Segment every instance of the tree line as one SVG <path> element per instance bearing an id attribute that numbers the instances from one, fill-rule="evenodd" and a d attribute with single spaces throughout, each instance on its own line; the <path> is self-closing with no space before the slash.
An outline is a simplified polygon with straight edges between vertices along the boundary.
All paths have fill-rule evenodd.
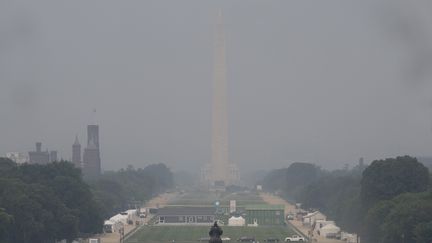
<path id="1" fill-rule="evenodd" d="M 136 169 L 131 166 L 128 167 L 115 172 L 111 171 L 105 173 L 95 180 L 88 181 L 96 200 L 102 205 L 104 218 L 107 218 L 119 212 L 142 205 L 146 201 L 155 196 L 169 189 L 173 188 L 174 184 L 173 174 L 165 165 L 160 163 L 161 164 L 151 164 L 143 169 L 141 168 Z"/>
<path id="2" fill-rule="evenodd" d="M 18 165 L 7 158 L 0 158 L 0 243 L 54 242 L 61 239 L 65 239 L 69 242 L 76 238 L 102 232 L 103 220 L 130 207 L 133 202 L 143 202 L 155 195 L 173 186 L 172 174 L 166 166 L 162 164 L 150 165 L 143 169 L 136 170 L 131 167 L 115 172 L 106 173 L 96 180 L 84 182 L 80 169 L 75 168 L 72 163 L 65 161 L 55 162 L 44 165 L 32 164 L 26 164 Z"/>
<path id="3" fill-rule="evenodd" d="M 262 182 L 264 189 L 271 191 L 278 191 L 288 200 L 302 203 L 302 207 L 306 209 L 318 209 L 334 220 L 345 230 L 359 233 L 362 242 L 371 243 L 432 243 L 432 193 L 430 189 L 430 175 L 428 169 L 415 158 L 408 156 L 373 161 L 368 167 L 359 165 L 350 170 L 325 171 L 312 164 L 304 163 L 293 163 L 287 168 L 276 170 L 269 173 Z"/>

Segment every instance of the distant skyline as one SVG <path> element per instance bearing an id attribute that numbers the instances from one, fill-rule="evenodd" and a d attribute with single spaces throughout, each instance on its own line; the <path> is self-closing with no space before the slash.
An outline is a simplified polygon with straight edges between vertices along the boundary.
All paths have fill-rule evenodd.
<path id="1" fill-rule="evenodd" d="M 57 149 L 59 158 L 70 159 L 76 134 L 82 144 L 86 138 L 86 126 L 96 120 L 100 127 L 100 147 L 103 171 L 129 166 L 142 167 L 152 163 L 164 163 L 177 170 L 196 170 L 211 159 L 211 103 L 213 68 L 213 30 L 218 9 L 222 9 L 225 23 L 228 94 L 229 159 L 242 169 L 253 170 L 285 167 L 294 162 L 310 162 L 326 168 L 342 168 L 344 164 L 356 164 L 361 156 L 367 161 L 401 155 L 432 156 L 432 20 L 430 3 L 395 1 L 327 2 L 241 0 L 237 1 L 162 1 L 158 0 L 129 2 L 107 1 L 74 1 L 62 2 L 20 0 L 0 2 L 0 135 L 0 156 L 12 151 L 25 152 L 33 150 L 35 142 L 40 141 L 49 149 Z"/>

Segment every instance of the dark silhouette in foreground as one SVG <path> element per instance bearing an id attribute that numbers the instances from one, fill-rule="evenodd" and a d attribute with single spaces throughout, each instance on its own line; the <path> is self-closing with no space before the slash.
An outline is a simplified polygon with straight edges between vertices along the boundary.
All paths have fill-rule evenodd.
<path id="1" fill-rule="evenodd" d="M 220 237 L 223 233 L 223 231 L 218 225 L 216 221 L 213 226 L 210 229 L 209 234 L 210 238 L 209 243 L 222 243 L 221 237 Z"/>

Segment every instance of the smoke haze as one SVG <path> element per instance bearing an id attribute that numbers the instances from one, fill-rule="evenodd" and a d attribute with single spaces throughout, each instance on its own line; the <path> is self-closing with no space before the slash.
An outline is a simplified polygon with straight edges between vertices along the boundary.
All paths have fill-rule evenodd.
<path id="1" fill-rule="evenodd" d="M 86 125 L 96 120 L 99 125 L 103 170 L 117 169 L 130 164 L 139 167 L 152 163 L 162 162 L 176 169 L 196 168 L 210 161 L 211 123 L 211 87 L 213 75 L 213 36 L 216 13 L 220 7 L 223 12 L 226 32 L 230 160 L 238 164 L 241 169 L 254 170 L 281 167 L 295 161 L 315 163 L 326 168 L 339 168 L 346 163 L 355 163 L 360 156 L 370 160 L 398 155 L 429 156 L 432 145 L 431 121 L 432 117 L 431 101 L 432 27 L 430 12 L 432 5 L 426 2 L 406 3 L 395 1 L 328 2 L 254 1 L 4 1 L 0 3 L 0 133 L 3 138 L 0 142 L 0 153 L 32 150 L 36 141 L 58 151 L 61 158 L 70 159 L 72 144 L 77 133 L 82 145 L 86 142 Z M 96 117 L 92 115 L 93 108 L 97 110 Z"/>

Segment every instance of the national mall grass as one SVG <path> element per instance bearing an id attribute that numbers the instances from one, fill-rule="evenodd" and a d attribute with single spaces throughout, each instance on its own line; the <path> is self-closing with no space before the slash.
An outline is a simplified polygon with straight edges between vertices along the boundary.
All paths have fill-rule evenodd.
<path id="1" fill-rule="evenodd" d="M 198 243 L 200 238 L 204 237 L 208 237 L 208 232 L 210 227 L 202 226 L 145 226 L 128 239 L 125 243 L 162 243 L 160 242 L 171 243 L 174 241 L 176 243 Z M 292 235 L 294 232 L 289 227 L 283 226 L 276 226 L 268 227 L 264 226 L 256 227 L 235 227 L 221 226 L 224 232 L 222 236 L 231 238 L 231 242 L 237 242 L 236 240 L 242 236 L 253 236 L 258 241 L 264 243 L 264 239 L 276 237 L 283 241 L 285 237 Z M 203 242 L 207 243 L 207 241 Z"/>

